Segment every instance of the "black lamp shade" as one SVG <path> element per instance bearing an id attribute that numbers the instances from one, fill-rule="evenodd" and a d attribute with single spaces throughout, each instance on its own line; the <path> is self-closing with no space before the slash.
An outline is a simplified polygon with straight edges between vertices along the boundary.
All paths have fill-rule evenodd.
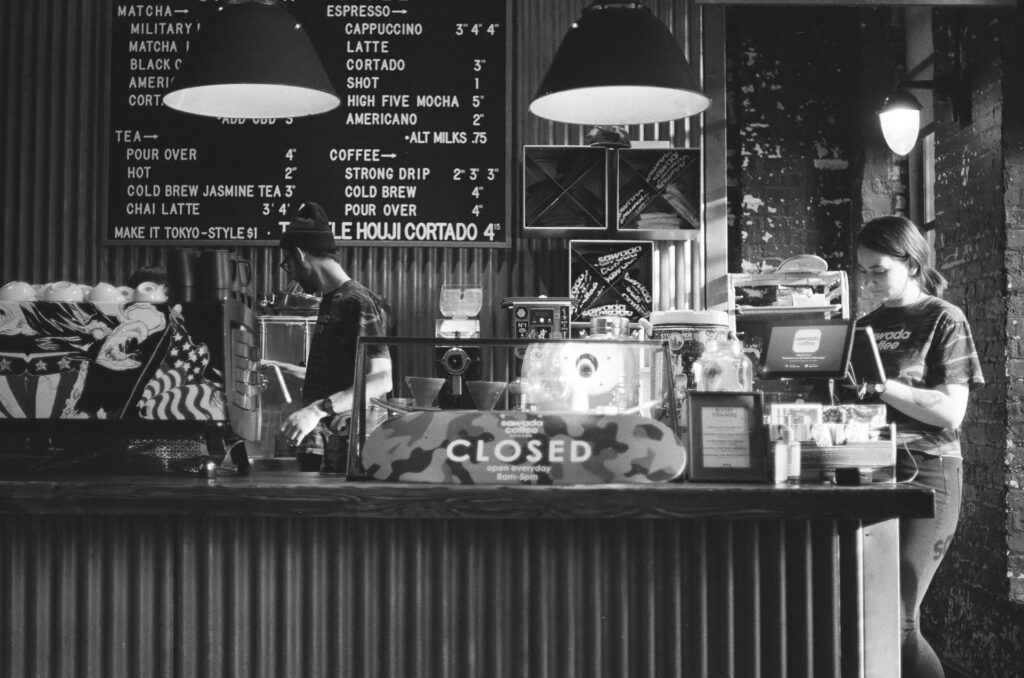
<path id="1" fill-rule="evenodd" d="M 921 103 L 914 95 L 903 89 L 896 89 L 885 101 L 879 112 L 880 114 L 886 112 L 902 109 L 921 111 L 923 108 Z"/>
<path id="2" fill-rule="evenodd" d="M 710 99 L 704 95 L 678 43 L 665 25 L 643 6 L 631 3 L 603 5 L 596 3 L 587 9 L 565 36 L 529 110 L 536 115 L 559 122 L 602 125 L 623 125 L 659 122 L 683 118 L 699 113 L 708 107 Z"/>
<path id="3" fill-rule="evenodd" d="M 236 0 L 220 7 L 211 19 L 204 23 L 163 101 L 167 106 L 185 112 L 204 116 L 246 118 L 275 118 L 296 117 L 326 112 L 338 106 L 340 101 L 308 37 L 292 15 L 276 0 Z"/>

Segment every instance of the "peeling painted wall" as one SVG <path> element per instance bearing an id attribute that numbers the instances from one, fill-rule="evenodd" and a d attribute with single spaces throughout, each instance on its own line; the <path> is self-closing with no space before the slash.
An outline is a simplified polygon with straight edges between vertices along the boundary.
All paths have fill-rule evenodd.
<path id="1" fill-rule="evenodd" d="M 860 130 L 856 100 L 857 69 L 850 65 L 858 34 L 857 9 L 744 8 L 730 8 L 727 14 L 727 58 L 730 66 L 729 109 L 730 270 L 754 272 L 796 254 L 811 253 L 824 257 L 833 269 L 848 268 L 853 186 L 859 178 L 851 166 Z M 786 27 L 766 32 L 765 26 Z"/>

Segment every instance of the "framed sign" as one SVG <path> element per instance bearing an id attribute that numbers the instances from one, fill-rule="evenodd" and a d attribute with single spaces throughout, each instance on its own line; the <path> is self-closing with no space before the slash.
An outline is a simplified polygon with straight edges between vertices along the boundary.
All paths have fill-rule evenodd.
<path id="1" fill-rule="evenodd" d="M 569 295 L 578 301 L 572 312 L 572 322 L 588 322 L 592 317 L 607 316 L 621 316 L 635 322 L 650 315 L 652 307 L 653 263 L 653 241 L 592 240 L 569 240 Z"/>
<path id="2" fill-rule="evenodd" d="M 690 391 L 688 396 L 690 461 L 689 479 L 695 481 L 740 481 L 769 482 L 765 429 L 763 419 L 763 398 L 761 392 L 742 392 L 730 391 L 710 392 Z"/>

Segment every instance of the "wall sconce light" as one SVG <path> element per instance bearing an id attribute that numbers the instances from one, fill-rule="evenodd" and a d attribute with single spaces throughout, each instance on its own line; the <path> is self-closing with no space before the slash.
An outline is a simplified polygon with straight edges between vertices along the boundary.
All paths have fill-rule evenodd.
<path id="1" fill-rule="evenodd" d="M 883 136 L 889 148 L 898 155 L 905 156 L 910 152 L 915 144 L 919 134 L 922 105 L 917 98 L 903 88 L 908 85 L 904 83 L 887 98 L 878 114 Z"/>
<path id="2" fill-rule="evenodd" d="M 880 124 L 886 143 L 893 152 L 901 156 L 907 155 L 915 145 L 919 133 L 922 106 L 919 100 L 906 90 L 911 89 L 926 89 L 935 90 L 936 96 L 950 103 L 953 121 L 965 125 L 971 123 L 971 88 L 963 67 L 958 58 L 952 65 L 951 72 L 935 80 L 906 80 L 898 82 L 893 92 L 886 100 L 878 112 Z"/>
<path id="3" fill-rule="evenodd" d="M 665 25 L 639 2 L 598 2 L 587 8 L 566 34 L 529 108 L 537 116 L 559 122 L 592 125 L 626 125 L 662 122 L 698 114 L 709 106 L 710 100 L 702 91 L 679 44 Z"/>
<path id="4" fill-rule="evenodd" d="M 244 118 L 284 118 L 319 114 L 338 107 L 340 100 L 304 30 L 278 0 L 228 0 L 201 29 L 163 101 L 170 108 L 202 116 Z"/>

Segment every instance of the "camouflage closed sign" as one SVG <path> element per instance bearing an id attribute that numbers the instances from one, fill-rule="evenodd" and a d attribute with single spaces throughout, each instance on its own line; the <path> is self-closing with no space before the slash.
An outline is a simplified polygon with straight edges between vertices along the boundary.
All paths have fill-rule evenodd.
<path id="1" fill-rule="evenodd" d="M 682 475 L 687 454 L 670 427 L 643 416 L 569 413 L 541 414 L 510 411 L 450 411 L 413 412 L 384 422 L 367 439 L 360 454 L 363 468 L 374 479 L 409 482 L 464 484 L 527 484 L 550 485 L 668 482 Z"/>

